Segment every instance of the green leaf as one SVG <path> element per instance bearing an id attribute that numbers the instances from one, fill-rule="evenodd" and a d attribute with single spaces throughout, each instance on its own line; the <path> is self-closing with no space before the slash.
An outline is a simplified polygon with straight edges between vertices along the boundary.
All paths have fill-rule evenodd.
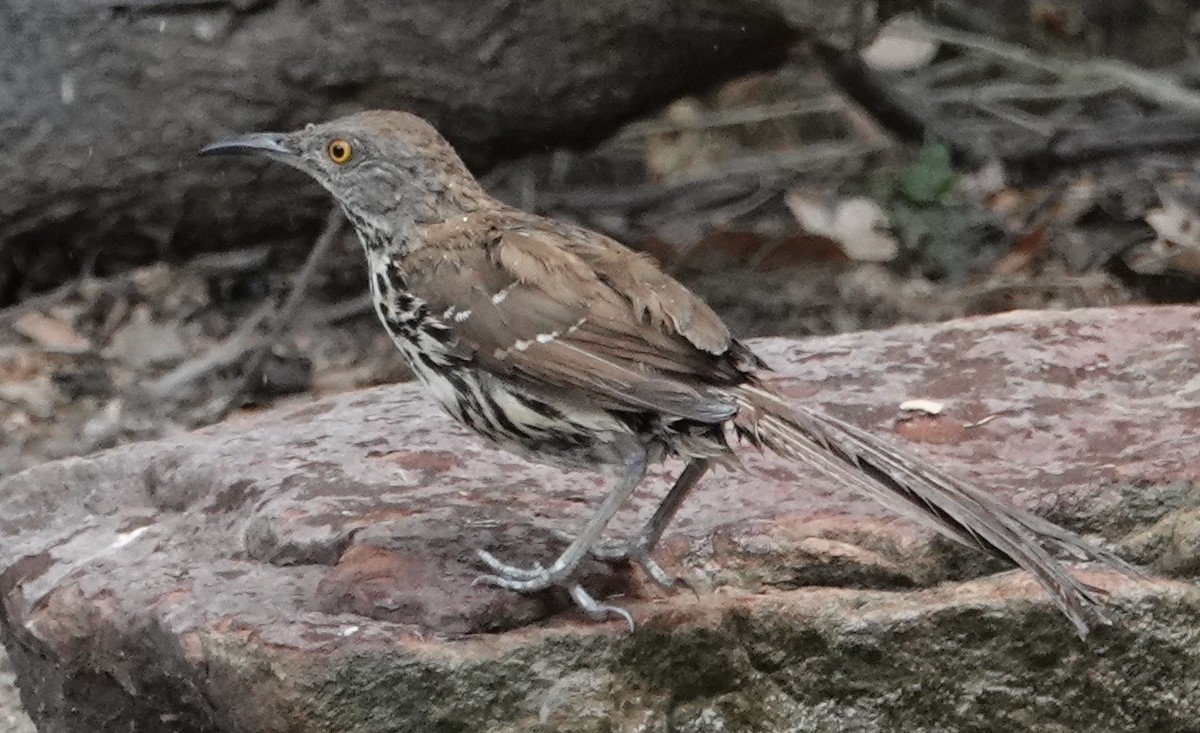
<path id="1" fill-rule="evenodd" d="M 930 204 L 938 202 L 953 188 L 959 177 L 952 167 L 950 149 L 944 144 L 934 144 L 922 149 L 917 160 L 899 175 L 898 182 L 898 191 L 905 198 L 914 203 L 921 204 Z"/>

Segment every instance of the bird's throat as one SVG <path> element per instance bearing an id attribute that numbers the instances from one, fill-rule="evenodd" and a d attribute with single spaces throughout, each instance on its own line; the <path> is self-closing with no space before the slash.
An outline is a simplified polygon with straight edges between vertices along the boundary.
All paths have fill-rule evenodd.
<path id="1" fill-rule="evenodd" d="M 369 261 L 374 259 L 389 260 L 406 255 L 411 249 L 410 244 L 415 225 L 395 222 L 362 213 L 344 205 L 342 209 L 347 219 L 352 225 L 364 249 L 364 253 Z"/>

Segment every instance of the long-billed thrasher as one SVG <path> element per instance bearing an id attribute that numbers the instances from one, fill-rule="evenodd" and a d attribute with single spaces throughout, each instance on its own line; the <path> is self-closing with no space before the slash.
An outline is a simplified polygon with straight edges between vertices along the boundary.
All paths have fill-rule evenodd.
<path id="1" fill-rule="evenodd" d="M 681 503 L 714 462 L 734 463 L 733 443 L 749 443 L 809 463 L 956 540 L 982 549 L 1030 571 L 1083 636 L 1090 616 L 1103 621 L 1098 590 L 1079 581 L 1050 554 L 1053 549 L 1131 571 L 1120 559 L 1065 529 L 1009 505 L 854 426 L 801 405 L 790 405 L 765 381 L 766 365 L 731 333 L 712 309 L 647 258 L 594 231 L 519 211 L 488 196 L 451 147 L 425 120 L 403 112 L 369 111 L 287 133 L 250 134 L 209 145 L 200 154 L 250 153 L 268 157 L 305 171 L 333 195 L 357 231 L 368 261 L 370 288 L 378 315 L 415 375 L 453 417 L 486 438 L 535 462 L 616 473 L 615 485 L 561 555 L 546 567 L 515 568 L 480 550 L 479 557 L 492 571 L 479 581 L 524 593 L 562 586 L 593 619 L 612 614 L 631 620 L 625 609 L 600 603 L 581 588 L 575 572 L 586 554 L 634 562 L 662 586 L 673 582 L 649 555 Z M 648 464 L 674 454 L 687 465 L 641 532 L 618 554 L 597 548 L 603 530 L 644 477 Z"/>

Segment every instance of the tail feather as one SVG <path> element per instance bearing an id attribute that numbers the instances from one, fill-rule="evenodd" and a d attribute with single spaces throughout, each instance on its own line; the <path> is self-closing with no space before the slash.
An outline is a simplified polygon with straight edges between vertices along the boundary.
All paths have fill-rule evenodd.
<path id="1" fill-rule="evenodd" d="M 744 384 L 735 390 L 741 410 L 735 419 L 735 429 L 747 439 L 784 456 L 809 463 L 894 510 L 959 542 L 983 549 L 1030 572 L 1049 593 L 1054 603 L 1086 638 L 1089 618 L 1107 623 L 1097 589 L 1075 578 L 1046 548 L 1066 552 L 1077 559 L 1098 561 L 1135 577 L 1140 573 L 1121 559 L 1072 532 L 990 496 L 946 472 L 843 421 L 802 406 L 790 406 L 768 389 Z"/>

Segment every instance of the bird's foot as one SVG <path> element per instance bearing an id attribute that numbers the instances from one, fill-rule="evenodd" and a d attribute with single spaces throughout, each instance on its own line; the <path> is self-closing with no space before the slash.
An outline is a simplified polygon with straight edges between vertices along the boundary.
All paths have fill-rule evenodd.
<path id="1" fill-rule="evenodd" d="M 629 548 L 609 547 L 593 549 L 592 556 L 596 559 L 609 564 L 617 564 L 630 563 L 640 568 L 647 577 L 659 587 L 668 590 L 672 590 L 679 586 L 690 587 L 684 579 L 672 576 L 666 572 L 646 550 L 639 548 Z"/>
<path id="2" fill-rule="evenodd" d="M 640 540 L 626 543 L 599 543 L 590 550 L 589 554 L 595 559 L 606 564 L 616 565 L 629 563 L 638 566 L 658 587 L 669 590 L 681 587 L 690 589 L 691 585 L 683 578 L 671 576 L 654 559 Z M 561 535 L 567 537 L 566 532 Z"/>
<path id="3" fill-rule="evenodd" d="M 610 617 L 618 617 L 625 621 L 632 632 L 634 628 L 633 616 L 625 609 L 619 606 L 601 603 L 594 598 L 577 582 L 568 580 L 574 568 L 557 569 L 553 567 L 547 569 L 539 564 L 531 568 L 521 568 L 506 564 L 485 550 L 478 550 L 477 555 L 494 573 L 479 576 L 473 581 L 473 585 L 489 585 L 523 593 L 535 592 L 554 587 L 564 587 L 578 607 L 594 620 L 603 620 Z"/>
<path id="4" fill-rule="evenodd" d="M 490 585 L 519 592 L 537 592 L 563 583 L 569 573 L 565 572 L 556 573 L 538 564 L 531 568 L 521 568 L 506 564 L 485 550 L 477 550 L 478 556 L 494 573 L 482 575 L 473 580 L 473 585 Z"/>

